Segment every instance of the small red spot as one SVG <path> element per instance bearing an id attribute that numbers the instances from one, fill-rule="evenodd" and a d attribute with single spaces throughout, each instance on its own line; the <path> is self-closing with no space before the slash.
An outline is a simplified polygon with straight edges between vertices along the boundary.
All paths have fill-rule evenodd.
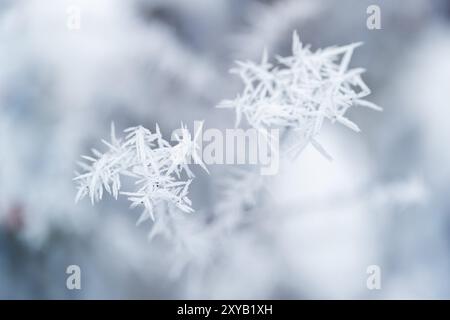
<path id="1" fill-rule="evenodd" d="M 23 228 L 24 224 L 24 210 L 22 205 L 20 204 L 14 204 L 8 209 L 4 223 L 9 230 L 13 232 L 18 232 Z"/>

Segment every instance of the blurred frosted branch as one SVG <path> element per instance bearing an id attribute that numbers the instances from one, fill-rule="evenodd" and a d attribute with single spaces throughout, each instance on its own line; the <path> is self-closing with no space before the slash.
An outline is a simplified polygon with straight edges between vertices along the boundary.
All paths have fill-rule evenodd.
<path id="1" fill-rule="evenodd" d="M 257 57 L 264 48 L 271 50 L 277 49 L 280 39 L 284 39 L 293 29 L 297 28 L 299 23 L 304 23 L 316 17 L 322 10 L 324 5 L 323 1 L 311 0 L 286 0 L 284 1 L 277 1 L 271 4 L 257 3 L 252 3 L 251 9 L 246 20 L 249 26 L 244 32 L 236 36 L 234 40 L 235 50 L 240 57 L 253 58 Z"/>

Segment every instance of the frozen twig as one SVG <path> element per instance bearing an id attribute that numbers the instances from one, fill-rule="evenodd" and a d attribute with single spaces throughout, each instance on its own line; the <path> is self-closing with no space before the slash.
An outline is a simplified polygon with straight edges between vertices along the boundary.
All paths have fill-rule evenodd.
<path id="1" fill-rule="evenodd" d="M 137 223 L 138 224 L 149 219 L 156 220 L 155 209 L 161 203 L 166 203 L 174 206 L 184 212 L 193 212 L 191 201 L 188 196 L 188 188 L 194 176 L 188 166 L 192 157 L 194 163 L 201 165 L 207 172 L 207 170 L 197 152 L 198 146 L 185 126 L 181 126 L 181 135 L 175 135 L 176 144 L 172 146 L 162 136 L 158 124 L 154 133 L 141 126 L 125 129 L 127 135 L 124 140 L 116 139 L 114 124 L 111 124 L 111 142 L 102 141 L 108 148 L 108 152 L 102 153 L 94 149 L 92 150 L 93 156 L 83 156 L 87 163 L 83 162 L 79 163 L 84 172 L 76 174 L 75 180 L 78 185 L 77 201 L 86 196 L 90 198 L 92 203 L 100 201 L 105 191 L 117 198 L 119 194 L 126 195 L 131 202 L 131 207 L 143 207 L 144 209 Z M 137 190 L 129 191 L 122 191 L 121 179 L 126 176 L 134 178 Z M 183 175 L 187 177 L 183 180 Z M 157 228 L 161 228 L 159 223 Z"/>

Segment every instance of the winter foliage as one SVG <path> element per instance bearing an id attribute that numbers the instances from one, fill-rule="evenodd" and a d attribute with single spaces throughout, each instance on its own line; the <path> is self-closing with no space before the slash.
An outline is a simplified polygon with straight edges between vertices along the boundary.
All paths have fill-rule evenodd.
<path id="1" fill-rule="evenodd" d="M 449 139 L 446 119 L 449 40 L 448 5 L 445 1 L 410 0 L 407 4 L 374 0 L 193 0 L 188 2 L 180 0 L 14 0 L 0 3 L 0 298 L 115 299 L 126 298 L 226 299 L 305 298 L 420 298 L 449 297 L 448 279 L 448 199 L 449 174 L 441 141 Z M 183 123 L 189 125 L 202 118 L 206 127 L 220 132 L 233 128 L 279 129 L 281 160 L 277 176 L 262 176 L 258 165 L 213 165 L 203 166 L 196 131 L 188 131 L 184 124 L 171 136 L 166 134 Z M 83 291 L 69 291 L 64 287 L 67 264 L 78 264 L 82 270 Z M 378 263 L 382 269 L 382 291 L 366 290 L 366 267 Z M 371 5 L 380 5 L 382 31 L 366 29 L 366 8 Z M 73 13 L 81 13 L 79 29 L 69 29 Z M 366 99 L 383 106 L 387 112 L 366 112 L 380 108 Z M 101 142 L 112 122 L 111 136 Z M 226 72 L 236 59 L 232 74 Z"/>
<path id="2" fill-rule="evenodd" d="M 199 147 L 196 142 L 197 136 L 192 137 L 186 127 L 182 125 L 180 132 L 174 136 L 176 143 L 173 147 L 162 137 L 158 124 L 154 133 L 141 126 L 129 128 L 125 130 L 127 134 L 124 140 L 116 138 L 114 123 L 111 127 L 111 142 L 101 140 L 108 148 L 108 152 L 102 153 L 95 149 L 92 150 L 93 156 L 82 156 L 88 163 L 82 162 L 78 163 L 85 172 L 77 175 L 74 179 L 78 185 L 77 201 L 86 196 L 90 198 L 92 203 L 101 200 L 105 191 L 117 199 L 120 194 L 127 196 L 131 203 L 132 208 L 143 207 L 144 209 L 137 223 L 138 224 L 149 219 L 155 220 L 155 208 L 163 202 L 167 205 L 174 206 L 184 212 L 193 212 L 191 201 L 188 197 L 188 189 L 194 175 L 188 166 L 191 160 L 200 165 L 207 171 L 197 151 Z M 134 179 L 137 190 L 127 192 L 121 190 L 123 176 Z M 187 180 L 182 180 L 185 174 Z"/>
<path id="3" fill-rule="evenodd" d="M 298 34 L 294 32 L 292 42 L 292 55 L 287 57 L 276 57 L 277 65 L 270 64 L 266 49 L 259 64 L 250 61 L 237 63 L 239 67 L 230 71 L 240 76 L 245 86 L 243 92 L 234 100 L 221 102 L 218 108 L 235 108 L 236 116 L 235 126 L 238 127 L 244 117 L 252 127 L 260 130 L 273 128 L 292 129 L 300 142 L 295 145 L 297 154 L 309 142 L 329 158 L 325 151 L 315 139 L 319 132 L 325 119 L 342 124 L 359 133 L 359 127 L 344 116 L 348 108 L 357 105 L 369 107 L 376 110 L 382 110 L 377 105 L 362 99 L 370 94 L 370 90 L 360 77 L 364 69 L 349 69 L 349 64 L 354 50 L 360 43 L 339 47 L 334 47 L 314 52 L 300 42 Z M 162 202 L 174 206 L 184 212 L 192 212 L 192 203 L 188 196 L 188 189 L 194 175 L 188 166 L 191 159 L 207 171 L 198 152 L 199 147 L 196 142 L 199 132 L 192 138 L 187 128 L 182 125 L 181 134 L 174 136 L 177 144 L 172 146 L 162 137 L 158 124 L 155 133 L 141 126 L 125 129 L 127 135 L 123 141 L 116 137 L 114 124 L 111 124 L 111 142 L 101 141 L 110 149 L 104 154 L 93 148 L 93 156 L 83 156 L 89 163 L 78 163 L 85 171 L 73 179 L 78 183 L 77 201 L 88 195 L 92 203 L 101 200 L 105 191 L 117 199 L 119 193 L 128 197 L 132 208 L 143 206 L 144 210 L 137 224 L 150 219 L 155 221 L 155 210 Z M 137 191 L 121 191 L 121 179 L 125 176 L 136 179 Z M 232 188 L 236 188 L 247 179 L 255 180 L 253 171 L 249 175 L 243 174 L 244 179 L 234 181 Z M 251 193 L 259 190 L 258 183 L 251 183 L 246 189 Z M 189 180 L 179 180 L 183 173 Z"/>
<path id="4" fill-rule="evenodd" d="M 318 150 L 325 152 L 315 139 L 320 132 L 324 120 L 340 123 L 359 133 L 359 127 L 345 116 L 346 111 L 353 106 L 362 106 L 381 111 L 380 107 L 363 99 L 370 94 L 370 90 L 361 78 L 364 68 L 348 69 L 354 49 L 362 44 L 357 43 L 341 47 L 333 47 L 312 52 L 309 46 L 305 46 L 300 42 L 298 34 L 294 32 L 292 44 L 292 55 L 287 57 L 277 56 L 275 63 L 269 63 L 267 51 L 264 51 L 261 62 L 258 64 L 251 61 L 237 62 L 238 67 L 230 71 L 240 76 L 245 86 L 243 91 L 236 99 L 222 102 L 218 107 L 235 109 L 236 115 L 236 127 L 240 124 L 242 118 L 246 119 L 251 126 L 258 129 L 267 129 L 271 128 L 290 129 L 297 135 L 296 154 L 310 141 Z"/>

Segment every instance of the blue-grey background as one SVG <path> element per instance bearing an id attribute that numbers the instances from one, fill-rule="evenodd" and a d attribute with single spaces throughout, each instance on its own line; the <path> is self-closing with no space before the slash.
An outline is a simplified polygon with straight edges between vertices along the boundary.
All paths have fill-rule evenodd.
<path id="1" fill-rule="evenodd" d="M 309 298 L 450 298 L 450 145 L 450 7 L 447 1 L 403 0 L 278 0 L 268 1 L 246 0 L 0 0 L 0 298 Z M 325 128 L 319 140 L 335 158 L 331 163 L 309 147 L 296 161 L 283 162 L 280 174 L 267 182 L 269 194 L 246 228 L 229 235 L 226 242 L 202 252 L 202 245 L 196 248 L 199 259 L 215 258 L 203 264 L 188 264 L 177 276 L 171 271 L 183 257 L 166 240 L 146 241 L 151 224 L 135 227 L 138 211 L 129 210 L 127 200 L 106 198 L 94 207 L 86 200 L 74 205 L 75 189 L 72 179 L 77 159 L 107 135 L 112 120 L 120 130 L 139 124 L 153 128 L 156 121 L 167 135 L 182 122 L 192 125 L 194 120 L 205 120 L 206 127 L 233 128 L 234 113 L 213 107 L 223 99 L 233 97 L 243 87 L 228 71 L 236 59 L 259 59 L 264 46 L 272 54 L 288 54 L 293 30 L 298 30 L 302 41 L 316 48 L 362 41 L 366 44 L 356 50 L 351 65 L 368 69 L 364 77 L 374 93 L 368 98 L 384 108 L 383 114 L 361 109 L 352 110 L 348 116 L 362 128 L 360 135 L 338 125 Z M 228 168 L 215 166 L 209 176 L 199 172 L 191 191 L 197 215 L 206 215 L 239 200 L 221 197 L 222 182 L 229 174 Z M 66 289 L 66 267 L 73 264 L 82 267 L 82 289 L 71 291 Z M 382 30 L 368 30 L 366 8 L 374 3 L 381 7 Z M 382 290 L 367 290 L 367 266 L 380 265 Z M 67 29 L 68 9 L 71 5 L 81 9 L 81 29 Z"/>

